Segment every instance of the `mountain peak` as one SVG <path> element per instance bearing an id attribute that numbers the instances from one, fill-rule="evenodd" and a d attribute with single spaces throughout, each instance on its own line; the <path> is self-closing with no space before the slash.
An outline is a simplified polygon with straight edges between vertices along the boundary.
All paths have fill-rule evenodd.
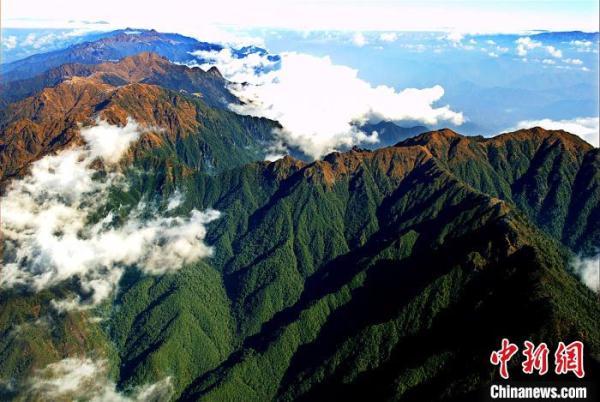
<path id="1" fill-rule="evenodd" d="M 453 138 L 463 138 L 464 136 L 460 134 L 449 128 L 442 128 L 442 129 L 430 131 L 426 133 L 423 134 L 423 136 L 436 137 L 440 137 L 448 139 Z"/>
<path id="2" fill-rule="evenodd" d="M 376 170 L 393 178 L 403 177 L 413 169 L 431 158 L 432 154 L 424 147 L 423 146 L 391 147 L 381 148 L 373 151 L 358 148 L 354 148 L 346 152 L 333 152 L 327 155 L 321 160 L 316 161 L 306 166 L 303 174 L 312 181 L 322 183 L 328 186 L 332 186 L 338 180 L 355 174 L 366 166 L 370 169 Z"/>
<path id="3" fill-rule="evenodd" d="M 585 152 L 594 147 L 580 137 L 563 130 L 548 130 L 538 126 L 527 129 L 522 129 L 512 132 L 504 133 L 494 137 L 486 139 L 485 142 L 504 143 L 511 141 L 517 141 L 521 142 L 526 141 L 534 141 L 537 145 L 545 142 L 560 143 L 567 150 L 573 152 Z"/>
<path id="4" fill-rule="evenodd" d="M 468 138 L 448 128 L 444 128 L 439 130 L 430 131 L 402 141 L 395 145 L 400 146 L 422 145 L 431 148 L 448 147 L 450 143 L 466 138 Z"/>
<path id="5" fill-rule="evenodd" d="M 207 73 L 218 78 L 223 79 L 223 77 L 219 70 L 216 66 L 211 66 L 207 72 Z"/>
<path id="6" fill-rule="evenodd" d="M 138 54 L 126 57 L 117 62 L 108 62 L 98 65 L 96 69 L 99 75 L 107 74 L 113 74 L 129 82 L 139 82 L 157 73 L 164 74 L 171 63 L 165 58 L 153 52 L 142 52 Z"/>

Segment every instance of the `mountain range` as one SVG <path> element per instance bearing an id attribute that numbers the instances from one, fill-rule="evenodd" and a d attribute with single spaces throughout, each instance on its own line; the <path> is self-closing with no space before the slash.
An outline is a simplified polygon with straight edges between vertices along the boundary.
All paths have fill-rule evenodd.
<path id="1" fill-rule="evenodd" d="M 213 256 L 184 264 L 183 268 L 152 276 L 135 266 L 129 266 L 111 296 L 95 307 L 63 311 L 54 307 L 53 300 L 88 296 L 75 276 L 41 290 L 26 286 L 0 287 L 0 400 L 45 400 L 30 380 L 46 367 L 63 359 L 82 356 L 109 361 L 108 375 L 119 392 L 130 393 L 138 387 L 170 378 L 169 400 L 237 401 L 356 400 L 448 401 L 481 400 L 491 382 L 499 382 L 498 370 L 489 363 L 489 355 L 505 337 L 514 342 L 545 342 L 552 348 L 562 341 L 581 340 L 585 345 L 586 379 L 591 384 L 600 374 L 599 296 L 581 282 L 570 264 L 574 258 L 595 256 L 600 240 L 600 151 L 573 134 L 534 127 L 488 138 L 465 136 L 449 129 L 403 128 L 386 121 L 361 126 L 365 132 L 377 131 L 381 142 L 376 149 L 351 148 L 313 161 L 286 156 L 273 162 L 263 160 L 281 125 L 275 121 L 235 114 L 226 105 L 239 102 L 217 69 L 205 70 L 178 65 L 193 50 L 219 48 L 184 36 L 126 29 L 99 40 L 5 65 L 0 110 L 0 183 L 4 191 L 30 174 L 33 162 L 86 144 L 80 130 L 103 121 L 123 128 L 131 118 L 146 129 L 118 164 L 126 185 L 112 188 L 109 199 L 94 210 L 125 217 L 143 203 L 157 205 L 155 213 L 187 216 L 194 210 L 219 210 L 222 217 L 207 226 L 205 241 L 213 247 Z M 515 362 L 511 367 L 517 380 L 525 380 Z M 166 205 L 178 194 L 184 199 L 174 207 Z M 12 253 L 4 253 L 3 263 L 11 262 Z M 544 380 L 559 378 L 551 373 Z"/>
<path id="2" fill-rule="evenodd" d="M 134 55 L 143 52 L 154 52 L 167 57 L 174 61 L 184 62 L 193 59 L 189 52 L 200 50 L 220 50 L 224 47 L 219 45 L 200 42 L 192 38 L 176 34 L 159 33 L 154 30 L 125 29 L 114 31 L 97 40 L 82 43 L 66 48 L 47 53 L 39 53 L 26 58 L 2 65 L 2 82 L 29 78 L 45 72 L 49 69 L 70 63 L 97 64 L 108 61 L 116 61 L 128 56 Z"/>

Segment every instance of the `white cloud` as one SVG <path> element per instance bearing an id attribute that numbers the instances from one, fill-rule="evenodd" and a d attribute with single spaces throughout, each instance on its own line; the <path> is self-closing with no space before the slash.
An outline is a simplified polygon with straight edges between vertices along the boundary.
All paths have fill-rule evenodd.
<path id="1" fill-rule="evenodd" d="M 26 37 L 21 43 L 21 46 L 27 47 L 28 46 L 33 46 L 34 42 L 35 44 L 36 34 L 34 33 L 29 33 Z"/>
<path id="2" fill-rule="evenodd" d="M 455 32 L 450 32 L 446 34 L 445 39 L 451 42 L 456 45 L 460 44 L 460 43 L 464 37 L 464 34 L 458 31 L 453 31 Z"/>
<path id="3" fill-rule="evenodd" d="M 592 46 L 593 42 L 586 40 L 580 41 L 582 40 L 573 40 L 568 43 L 572 45 L 572 46 L 579 47 L 587 48 Z"/>
<path id="4" fill-rule="evenodd" d="M 345 66 L 333 64 L 329 57 L 319 57 L 295 53 L 282 53 L 281 58 L 281 68 L 262 74 L 255 74 L 253 67 L 247 64 L 245 72 L 233 67 L 231 76 L 237 82 L 239 76 L 248 77 L 254 74 L 253 80 L 245 79 L 250 84 L 232 86 L 234 93 L 246 102 L 242 105 L 230 105 L 238 113 L 264 117 L 279 121 L 284 129 L 278 132 L 280 139 L 287 144 L 298 147 L 311 156 L 317 158 L 342 146 L 350 146 L 364 142 L 372 142 L 377 140 L 356 129 L 355 124 L 373 120 L 416 120 L 433 126 L 444 120 L 459 125 L 464 121 L 463 114 L 452 111 L 449 106 L 432 106 L 445 95 L 442 86 L 422 89 L 411 88 L 399 91 L 387 86 L 374 87 L 359 78 L 357 70 Z M 228 67 L 219 63 L 227 62 L 222 54 L 216 54 L 213 61 L 228 79 Z M 238 60 L 232 60 L 233 64 L 238 64 Z"/>
<path id="5" fill-rule="evenodd" d="M 177 208 L 183 203 L 184 199 L 184 197 L 182 193 L 178 190 L 176 190 L 169 198 L 166 209 L 168 212 Z"/>
<path id="6" fill-rule="evenodd" d="M 287 149 L 282 140 L 280 139 L 273 142 L 268 148 L 268 152 L 264 159 L 267 161 L 275 161 L 282 158 L 287 155 Z"/>
<path id="7" fill-rule="evenodd" d="M 352 43 L 358 47 L 362 47 L 369 43 L 368 42 L 365 36 L 362 32 L 355 32 L 352 37 Z"/>
<path id="8" fill-rule="evenodd" d="M 15 48 L 17 44 L 17 40 L 16 36 L 12 35 L 11 35 L 4 37 L 2 40 L 2 46 L 7 49 L 10 50 Z"/>
<path id="9" fill-rule="evenodd" d="M 47 33 L 37 34 L 32 32 L 27 35 L 18 45 L 24 48 L 30 48 L 42 51 L 56 44 L 72 38 L 84 35 L 93 31 L 92 27 L 73 29 Z M 13 48 L 17 46 L 17 37 L 12 36 L 10 44 Z"/>
<path id="10" fill-rule="evenodd" d="M 397 40 L 399 38 L 398 37 L 397 33 L 393 32 L 387 32 L 385 33 L 381 33 L 379 37 L 380 40 L 386 42 L 393 42 Z"/>
<path id="11" fill-rule="evenodd" d="M 588 258 L 584 258 L 576 257 L 572 263 L 573 269 L 576 275 L 580 278 L 582 282 L 592 290 L 597 293 L 600 291 L 600 255 Z"/>
<path id="12" fill-rule="evenodd" d="M 30 386 L 27 392 L 32 399 L 42 398 L 46 400 L 81 400 L 82 398 L 91 402 L 138 402 L 167 400 L 172 396 L 173 390 L 170 378 L 168 377 L 156 383 L 138 387 L 126 394 L 117 391 L 115 383 L 108 378 L 109 372 L 108 361 L 104 360 L 95 361 L 89 358 L 82 358 L 72 357 L 55 362 L 36 372 L 35 376 L 29 380 Z"/>
<path id="13" fill-rule="evenodd" d="M 488 40 L 487 39 L 486 44 L 491 45 L 496 45 L 496 42 L 492 40 Z"/>
<path id="14" fill-rule="evenodd" d="M 550 59 L 545 59 L 541 61 L 543 62 L 541 63 L 550 65 L 554 65 L 557 63 L 554 60 Z"/>
<path id="15" fill-rule="evenodd" d="M 81 129 L 82 136 L 87 142 L 87 147 L 74 148 L 47 156 L 32 164 L 30 175 L 13 182 L 2 199 L 3 215 L 2 224 L 5 246 L 5 258 L 0 286 L 7 287 L 21 284 L 39 290 L 77 276 L 83 294 L 87 295 L 85 303 L 78 297 L 55 302 L 54 307 L 58 310 L 89 307 L 102 301 L 112 293 L 126 267 L 135 266 L 148 274 L 160 274 L 211 254 L 211 248 L 203 243 L 206 232 L 205 224 L 219 217 L 219 212 L 210 210 L 205 212 L 193 210 L 189 217 L 165 217 L 155 213 L 151 219 L 141 219 L 146 205 L 140 204 L 118 225 L 111 211 L 95 224 L 88 221 L 108 200 L 111 187 L 123 185 L 122 176 L 114 165 L 126 151 L 129 144 L 140 136 L 141 128 L 131 119 L 123 128 L 100 122 L 97 126 Z M 95 178 L 97 171 L 92 167 L 99 157 L 106 164 L 106 173 L 100 178 Z"/>
<path id="16" fill-rule="evenodd" d="M 575 65 L 583 65 L 583 61 L 579 59 L 575 59 L 567 58 L 562 61 L 565 63 Z"/>
<path id="17" fill-rule="evenodd" d="M 550 55 L 556 58 L 562 58 L 562 51 L 552 46 L 546 46 L 545 48 Z"/>
<path id="18" fill-rule="evenodd" d="M 487 53 L 489 57 L 497 58 L 501 54 L 508 52 L 509 50 L 508 48 L 499 46 L 495 46 L 495 41 L 492 46 L 489 48 L 480 48 L 481 51 Z M 491 41 L 486 41 L 489 42 Z"/>
<path id="19" fill-rule="evenodd" d="M 533 40 L 529 37 L 521 37 L 514 42 L 518 45 L 516 49 L 519 56 L 526 56 L 528 52 L 529 51 L 533 49 L 538 48 L 542 46 L 542 43 L 538 41 Z"/>
<path id="20" fill-rule="evenodd" d="M 131 144 L 138 139 L 142 130 L 135 121 L 129 119 L 126 125 L 119 129 L 105 121 L 97 121 L 96 125 L 81 129 L 81 135 L 90 147 L 90 157 L 94 159 L 99 158 L 111 164 L 115 164 L 127 150 Z"/>
<path id="21" fill-rule="evenodd" d="M 527 55 L 529 51 L 538 48 L 542 48 L 543 46 L 542 42 L 533 40 L 529 37 L 520 37 L 514 42 L 517 44 L 516 51 L 519 56 L 523 57 Z M 562 58 L 562 51 L 558 49 L 553 46 L 544 46 L 544 49 L 553 57 L 558 58 Z"/>
<path id="22" fill-rule="evenodd" d="M 223 76 L 229 80 L 236 83 L 256 83 L 257 71 L 274 68 L 275 63 L 267 58 L 257 53 L 252 53 L 244 57 L 235 57 L 230 48 L 224 48 L 221 52 L 205 51 L 195 51 L 190 54 L 203 59 L 209 60 L 209 63 L 200 65 L 187 63 L 189 67 L 198 66 L 206 70 L 214 65 L 218 67 Z"/>
<path id="23" fill-rule="evenodd" d="M 580 118 L 560 120 L 543 119 L 539 120 L 529 120 L 519 122 L 515 128 L 507 130 L 509 131 L 513 131 L 518 129 L 529 128 L 537 126 L 551 130 L 563 130 L 579 136 L 589 143 L 596 147 L 600 146 L 599 145 L 600 128 L 599 117 L 580 117 Z"/>
<path id="24" fill-rule="evenodd" d="M 221 26 L 213 26 L 206 24 L 193 23 L 187 26 L 183 26 L 179 24 L 171 25 L 173 21 L 162 21 L 152 25 L 152 26 L 141 24 L 135 26 L 156 29 L 163 32 L 176 32 L 180 34 L 192 37 L 202 41 L 221 44 L 225 46 L 230 46 L 236 48 L 253 45 L 265 48 L 266 46 L 263 38 L 258 36 L 252 35 L 233 29 L 227 29 Z M 177 18 L 182 17 L 179 12 Z"/>

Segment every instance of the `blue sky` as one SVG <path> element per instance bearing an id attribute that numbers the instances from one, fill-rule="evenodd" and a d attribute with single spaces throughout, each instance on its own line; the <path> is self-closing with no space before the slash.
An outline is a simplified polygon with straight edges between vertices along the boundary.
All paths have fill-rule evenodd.
<path id="1" fill-rule="evenodd" d="M 49 3 L 37 0 L 10 0 L 2 2 L 2 27 L 62 28 L 66 26 L 83 28 L 97 21 L 107 22 L 114 26 L 133 25 L 141 27 L 150 25 L 159 30 L 195 31 L 210 30 L 215 27 L 244 28 L 266 27 L 279 29 L 316 30 L 458 30 L 469 32 L 513 32 L 536 29 L 551 30 L 575 30 L 598 31 L 598 2 L 585 0 L 559 1 L 474 1 L 449 0 L 443 1 L 404 1 L 376 0 L 372 1 L 312 0 L 256 0 L 251 2 L 238 0 L 223 0 L 216 2 L 199 2 L 191 0 L 172 0 L 159 6 L 151 6 L 148 2 L 139 0 L 104 0 L 101 5 L 90 6 L 90 2 L 77 0 L 55 0 Z"/>

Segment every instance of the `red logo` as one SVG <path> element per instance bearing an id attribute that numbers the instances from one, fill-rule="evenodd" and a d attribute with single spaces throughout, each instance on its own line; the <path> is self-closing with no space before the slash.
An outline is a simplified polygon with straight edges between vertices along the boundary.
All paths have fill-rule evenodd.
<path id="1" fill-rule="evenodd" d="M 568 372 L 572 372 L 579 378 L 583 378 L 585 374 L 583 366 L 583 343 L 579 341 L 575 341 L 566 346 L 563 342 L 560 342 L 555 354 L 555 370 L 556 374 L 567 374 Z"/>
<path id="2" fill-rule="evenodd" d="M 555 373 L 559 375 L 571 373 L 575 374 L 579 378 L 583 378 L 585 374 L 583 362 L 583 343 L 579 341 L 575 341 L 567 345 L 560 341 L 554 355 L 555 365 Z M 545 375 L 548 371 L 548 361 L 549 349 L 546 343 L 541 343 L 537 346 L 529 341 L 525 341 L 522 354 L 525 356 L 525 360 L 521 363 L 523 373 L 528 374 L 532 374 L 537 371 L 538 375 Z M 491 353 L 490 358 L 490 363 L 499 367 L 499 372 L 501 377 L 505 379 L 509 379 L 508 363 L 511 359 L 519 350 L 518 346 L 510 342 L 507 338 L 503 338 L 500 349 Z"/>
<path id="3" fill-rule="evenodd" d="M 504 338 L 502 341 L 502 346 L 500 350 L 492 352 L 490 358 L 490 362 L 494 365 L 500 365 L 500 375 L 505 379 L 509 378 L 507 363 L 518 350 L 518 348 L 515 344 L 511 344 L 508 339 Z"/>
<path id="4" fill-rule="evenodd" d="M 548 356 L 549 350 L 546 344 L 542 343 L 536 347 L 533 343 L 529 341 L 524 341 L 525 349 L 522 354 L 525 355 L 526 359 L 522 364 L 522 371 L 527 374 L 532 374 L 536 369 L 539 375 L 543 375 L 547 373 L 548 369 Z"/>

